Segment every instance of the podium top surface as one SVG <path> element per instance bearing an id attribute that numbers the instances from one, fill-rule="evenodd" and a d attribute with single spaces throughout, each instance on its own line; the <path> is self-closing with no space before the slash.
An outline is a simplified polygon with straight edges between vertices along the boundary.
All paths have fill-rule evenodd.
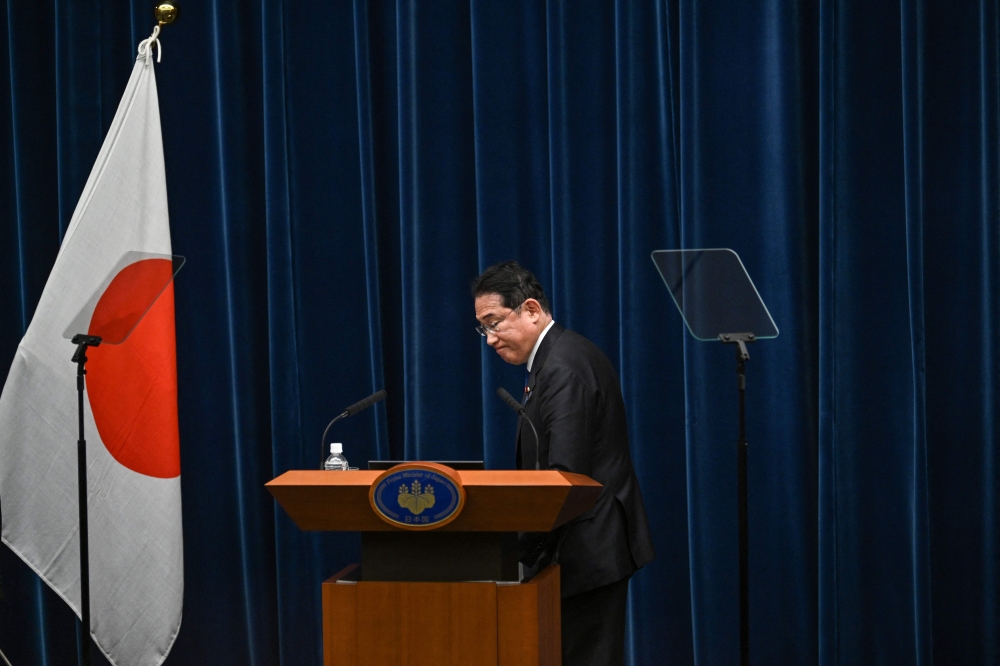
<path id="1" fill-rule="evenodd" d="M 544 532 L 556 528 L 590 509 L 599 497 L 602 486 L 587 476 L 552 470 L 534 471 L 464 470 L 457 471 L 466 492 L 466 504 L 461 514 L 453 521 L 434 531 L 461 531 L 508 532 L 521 531 Z M 376 470 L 340 471 L 303 470 L 287 472 L 266 484 L 267 489 L 300 529 L 310 531 L 399 531 L 379 517 L 369 504 L 369 488 L 382 473 Z"/>

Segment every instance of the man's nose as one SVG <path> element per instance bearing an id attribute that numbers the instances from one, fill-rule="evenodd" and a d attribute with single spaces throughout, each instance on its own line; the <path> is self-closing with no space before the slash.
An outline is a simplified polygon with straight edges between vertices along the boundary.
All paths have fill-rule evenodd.
<path id="1" fill-rule="evenodd" d="M 486 338 L 487 344 L 493 348 L 499 339 L 496 333 L 488 330 Z"/>

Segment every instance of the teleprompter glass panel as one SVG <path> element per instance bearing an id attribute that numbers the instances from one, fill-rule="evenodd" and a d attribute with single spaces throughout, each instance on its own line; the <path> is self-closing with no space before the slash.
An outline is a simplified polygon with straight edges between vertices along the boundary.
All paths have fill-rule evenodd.
<path id="1" fill-rule="evenodd" d="M 63 337 L 71 340 L 77 333 L 102 337 L 102 344 L 119 344 L 124 342 L 160 296 L 166 289 L 185 262 L 184 257 L 173 255 L 131 251 L 121 257 L 64 332 Z"/>
<path id="2" fill-rule="evenodd" d="M 663 279 L 691 334 L 698 340 L 718 340 L 720 334 L 751 333 L 758 339 L 778 337 L 778 329 L 737 254 L 730 249 L 659 250 L 652 253 L 652 258 Z"/>

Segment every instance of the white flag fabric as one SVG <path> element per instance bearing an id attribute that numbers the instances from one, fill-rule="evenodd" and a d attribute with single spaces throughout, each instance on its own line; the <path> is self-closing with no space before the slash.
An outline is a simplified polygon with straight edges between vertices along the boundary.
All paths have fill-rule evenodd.
<path id="1" fill-rule="evenodd" d="M 80 199 L 30 325 L 17 350 L 0 399 L 0 495 L 3 505 L 2 539 L 80 615 L 80 587 L 77 470 L 77 400 L 73 346 L 62 334 L 126 253 L 170 255 L 171 246 L 158 100 L 151 51 L 148 45 L 136 63 L 110 129 Z M 183 593 L 183 553 L 173 288 L 169 285 L 124 343 L 89 349 L 85 421 L 88 450 L 89 536 L 92 636 L 105 655 L 117 666 L 160 664 L 167 656 L 180 628 Z M 146 258 L 122 270 L 91 311 L 91 328 L 99 318 L 106 323 L 126 314 L 130 289 L 163 267 Z"/>

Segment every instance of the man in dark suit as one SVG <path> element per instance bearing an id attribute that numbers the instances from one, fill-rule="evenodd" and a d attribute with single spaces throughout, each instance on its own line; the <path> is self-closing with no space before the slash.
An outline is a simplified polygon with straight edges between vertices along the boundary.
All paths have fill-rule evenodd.
<path id="1" fill-rule="evenodd" d="M 631 461 L 624 403 L 614 367 L 604 353 L 589 340 L 555 323 L 543 290 L 534 275 L 513 261 L 490 267 L 472 283 L 478 330 L 506 363 L 528 365 L 524 401 L 527 416 L 538 428 L 538 443 L 527 425 L 519 423 L 517 442 L 517 468 L 535 469 L 536 456 L 541 469 L 555 469 L 587 475 L 604 485 L 593 509 L 548 534 L 520 534 L 521 561 L 535 572 L 553 561 L 561 566 L 563 663 L 573 666 L 623 664 L 627 591 L 630 575 L 655 557 L 639 485 Z"/>

